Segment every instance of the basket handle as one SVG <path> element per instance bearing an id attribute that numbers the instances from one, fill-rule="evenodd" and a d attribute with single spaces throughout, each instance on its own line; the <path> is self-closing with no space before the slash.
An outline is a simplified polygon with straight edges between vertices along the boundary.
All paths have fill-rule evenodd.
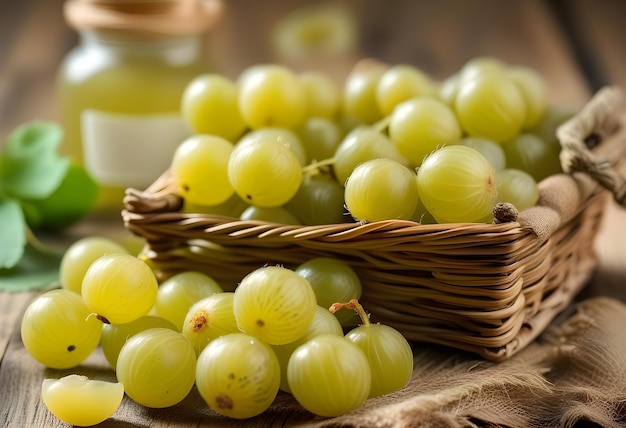
<path id="1" fill-rule="evenodd" d="M 606 147 L 601 147 L 621 130 L 625 103 L 622 91 L 614 86 L 608 86 L 601 89 L 577 115 L 562 124 L 557 130 L 557 137 L 562 147 L 560 158 L 563 170 L 567 173 L 582 172 L 587 174 L 612 193 L 615 200 L 622 206 L 626 206 L 626 180 L 612 167 L 618 159 L 601 159 L 598 152 L 605 152 Z M 622 149 L 620 146 L 614 149 Z"/>
<path id="2" fill-rule="evenodd" d="M 616 138 L 622 127 L 624 96 L 618 88 L 610 86 L 602 89 L 572 118 L 562 124 L 557 130 L 557 137 L 561 145 L 560 159 L 564 173 L 553 175 L 542 180 L 539 184 L 540 197 L 536 205 L 519 213 L 513 205 L 505 203 L 497 204 L 494 208 L 494 223 L 517 221 L 523 227 L 531 230 L 539 238 L 539 242 L 544 242 L 567 221 L 577 214 L 582 204 L 592 195 L 599 184 L 610 191 L 617 202 L 622 206 L 626 206 L 626 181 L 612 168 L 624 151 L 623 138 Z"/>

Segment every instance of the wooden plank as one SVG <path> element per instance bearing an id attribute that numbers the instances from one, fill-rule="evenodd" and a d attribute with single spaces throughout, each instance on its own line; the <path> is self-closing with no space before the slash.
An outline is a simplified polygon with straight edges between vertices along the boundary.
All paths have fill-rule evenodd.
<path id="1" fill-rule="evenodd" d="M 55 87 L 56 71 L 67 49 L 66 41 L 70 32 L 62 17 L 62 8 L 63 0 L 51 0 L 47 1 L 33 1 L 26 17 L 17 16 L 20 30 L 8 35 L 12 45 L 5 47 L 6 65 L 0 69 L 0 141 L 15 128 L 28 120 L 54 120 L 58 118 L 55 96 Z"/>
<path id="2" fill-rule="evenodd" d="M 0 355 L 4 356 L 10 339 L 14 331 L 19 330 L 20 322 L 23 311 L 32 298 L 33 294 L 29 293 L 20 293 L 0 292 Z"/>
<path id="3" fill-rule="evenodd" d="M 32 0 L 24 0 L 19 2 L 7 2 L 7 4 L 3 4 L 3 8 L 0 14 L 0 27 L 2 30 L 2 37 L 0 39 L 0 68 L 2 68 L 8 64 L 8 54 L 11 50 L 11 47 L 16 37 L 19 33 L 24 21 L 28 17 L 32 4 Z"/>
<path id="4" fill-rule="evenodd" d="M 99 348 L 79 366 L 73 369 L 61 370 L 48 369 L 33 359 L 24 347 L 20 339 L 18 330 L 13 329 L 0 368 L 0 400 L 5 411 L 0 413 L 0 426 L 10 428 L 35 427 L 60 428 L 68 426 L 60 421 L 49 412 L 41 400 L 40 395 L 42 381 L 47 378 L 58 378 L 72 373 L 84 375 L 90 378 L 114 382 L 116 378 Z M 195 388 L 180 404 L 164 409 L 152 409 L 139 405 L 125 395 L 121 405 L 112 417 L 106 422 L 106 426 L 149 426 L 155 428 L 202 426 L 241 427 L 241 421 L 223 417 L 210 410 Z M 311 420 L 313 416 L 296 405 L 294 400 L 289 394 L 280 393 L 269 414 L 273 414 L 272 420 L 292 424 L 297 421 L 304 422 Z M 246 421 L 247 426 L 268 426 L 266 414 Z M 14 301 L 15 294 L 4 302 Z"/>

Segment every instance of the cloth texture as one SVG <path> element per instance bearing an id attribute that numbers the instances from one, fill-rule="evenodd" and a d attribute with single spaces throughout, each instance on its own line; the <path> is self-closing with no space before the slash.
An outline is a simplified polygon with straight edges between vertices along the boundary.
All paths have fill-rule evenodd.
<path id="1" fill-rule="evenodd" d="M 400 391 L 370 400 L 355 412 L 332 419 L 311 421 L 297 425 L 314 427 L 367 427 L 382 428 L 427 427 L 431 428 L 484 427 L 598 427 L 613 428 L 626 427 L 626 304 L 609 297 L 592 297 L 576 305 L 576 312 L 560 323 L 554 323 L 534 342 L 522 351 L 503 363 L 488 362 L 469 355 L 431 346 L 415 350 L 415 368 L 413 377 L 408 386 Z"/>

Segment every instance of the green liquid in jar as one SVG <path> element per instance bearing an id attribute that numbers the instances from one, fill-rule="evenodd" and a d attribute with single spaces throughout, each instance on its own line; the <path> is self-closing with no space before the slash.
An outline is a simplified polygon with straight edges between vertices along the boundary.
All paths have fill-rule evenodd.
<path id="1" fill-rule="evenodd" d="M 100 184 L 100 196 L 96 211 L 118 211 L 122 209 L 124 192 L 127 187 L 144 188 L 169 166 L 168 154 L 173 153 L 173 148 L 189 133 L 180 116 L 180 102 L 185 87 L 194 77 L 210 69 L 208 60 L 201 54 L 198 39 L 186 38 L 152 41 L 125 41 L 117 39 L 110 40 L 96 33 L 85 34 L 80 45 L 69 53 L 61 67 L 58 80 L 60 112 L 65 133 L 64 148 L 75 162 L 85 165 Z M 86 157 L 97 145 L 96 154 L 91 156 L 93 162 L 109 162 L 104 174 L 93 169 Z"/>

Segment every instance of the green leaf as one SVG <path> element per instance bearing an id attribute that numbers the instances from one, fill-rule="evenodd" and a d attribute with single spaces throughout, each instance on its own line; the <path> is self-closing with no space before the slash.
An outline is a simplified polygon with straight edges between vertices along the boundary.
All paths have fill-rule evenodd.
<path id="1" fill-rule="evenodd" d="M 6 142 L 4 150 L 6 155 L 13 159 L 30 158 L 35 158 L 41 156 L 46 153 L 54 152 L 59 148 L 63 133 L 62 128 L 57 124 L 53 122 L 37 121 L 33 121 L 24 124 L 16 128 L 9 136 Z"/>
<path id="2" fill-rule="evenodd" d="M 20 205 L 16 200 L 10 199 L 0 199 L 0 268 L 12 268 L 19 262 L 22 257 L 26 240 L 25 220 Z"/>
<path id="3" fill-rule="evenodd" d="M 0 159 L 0 183 L 3 192 L 19 199 L 43 199 L 50 195 L 59 185 L 63 179 L 70 165 L 70 159 L 57 155 L 57 149 L 62 139 L 63 132 L 59 125 L 49 122 L 34 121 L 21 126 L 11 133 L 6 142 L 5 148 Z"/>
<path id="4" fill-rule="evenodd" d="M 34 201 L 29 205 L 25 201 L 21 201 L 27 223 L 35 230 L 59 231 L 76 222 L 92 210 L 96 203 L 99 191 L 99 186 L 83 167 L 72 163 L 65 177 L 55 191 L 45 199 Z"/>
<path id="5" fill-rule="evenodd" d="M 28 244 L 25 248 L 23 256 L 17 265 L 10 269 L 0 269 L 0 291 L 9 291 L 14 292 L 47 289 L 57 287 L 59 283 L 59 270 L 61 258 L 60 254 L 50 251 L 43 250 Z"/>

